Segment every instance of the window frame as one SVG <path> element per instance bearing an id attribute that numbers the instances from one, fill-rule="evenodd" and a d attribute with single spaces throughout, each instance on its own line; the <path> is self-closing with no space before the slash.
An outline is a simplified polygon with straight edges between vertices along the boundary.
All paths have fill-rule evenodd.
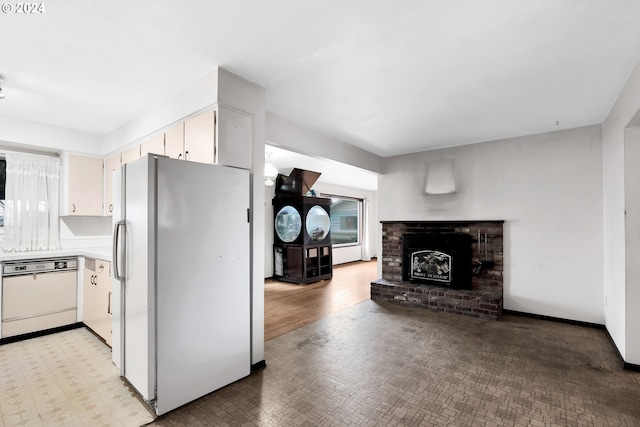
<path id="1" fill-rule="evenodd" d="M 326 194 L 322 193 L 321 197 L 331 198 L 332 200 L 331 206 L 334 204 L 333 200 L 337 199 L 357 202 L 357 238 L 356 242 L 340 243 L 332 243 L 332 247 L 336 248 L 340 248 L 354 246 L 362 246 L 362 237 L 363 233 L 362 226 L 362 221 L 363 199 L 355 197 L 349 196 L 345 196 L 334 194 Z M 330 216 L 334 215 L 333 214 L 333 206 L 331 210 Z M 331 232 L 334 231 L 332 226 Z M 333 239 L 333 233 L 332 236 Z"/>

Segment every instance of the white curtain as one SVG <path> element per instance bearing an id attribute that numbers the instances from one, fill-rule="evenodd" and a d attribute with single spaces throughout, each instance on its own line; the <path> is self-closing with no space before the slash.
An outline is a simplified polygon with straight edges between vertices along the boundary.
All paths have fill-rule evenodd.
<path id="1" fill-rule="evenodd" d="M 40 156 L 14 153 L 6 153 L 6 165 L 5 206 L 4 221 L 5 239 L 3 250 L 7 252 L 24 252 L 28 251 L 60 249 L 59 226 L 60 159 L 56 157 Z"/>
<path id="2" fill-rule="evenodd" d="M 362 217 L 362 244 L 361 248 L 362 253 L 361 258 L 364 261 L 370 261 L 371 259 L 370 251 L 369 220 L 369 203 L 368 199 L 362 199 L 362 210 L 363 208 Z"/>

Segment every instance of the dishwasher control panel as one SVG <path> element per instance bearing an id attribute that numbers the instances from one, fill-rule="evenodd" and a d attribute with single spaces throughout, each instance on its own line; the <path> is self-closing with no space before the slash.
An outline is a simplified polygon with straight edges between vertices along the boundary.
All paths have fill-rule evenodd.
<path id="1" fill-rule="evenodd" d="M 27 274 L 36 274 L 42 272 L 77 270 L 77 258 L 59 258 L 55 259 L 49 259 L 27 260 L 19 261 L 3 262 L 3 276 L 7 276 Z"/>

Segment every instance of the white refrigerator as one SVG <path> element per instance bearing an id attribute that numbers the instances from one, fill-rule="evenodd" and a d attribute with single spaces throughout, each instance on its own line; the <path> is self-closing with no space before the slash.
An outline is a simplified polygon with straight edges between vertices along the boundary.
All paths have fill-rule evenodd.
<path id="1" fill-rule="evenodd" d="M 248 170 L 171 159 L 163 156 L 149 155 L 123 166 L 114 173 L 113 336 L 113 360 L 123 376 L 159 416 L 250 374 L 250 231 L 249 227 L 250 179 Z"/>

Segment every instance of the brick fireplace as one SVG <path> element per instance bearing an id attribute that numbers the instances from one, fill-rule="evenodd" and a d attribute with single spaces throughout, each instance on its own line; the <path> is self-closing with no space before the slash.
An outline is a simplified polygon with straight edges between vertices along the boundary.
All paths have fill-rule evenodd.
<path id="1" fill-rule="evenodd" d="M 497 320 L 502 312 L 503 270 L 503 221 L 382 221 L 382 278 L 371 283 L 371 299 L 421 307 L 433 310 L 460 314 L 472 317 Z"/>

